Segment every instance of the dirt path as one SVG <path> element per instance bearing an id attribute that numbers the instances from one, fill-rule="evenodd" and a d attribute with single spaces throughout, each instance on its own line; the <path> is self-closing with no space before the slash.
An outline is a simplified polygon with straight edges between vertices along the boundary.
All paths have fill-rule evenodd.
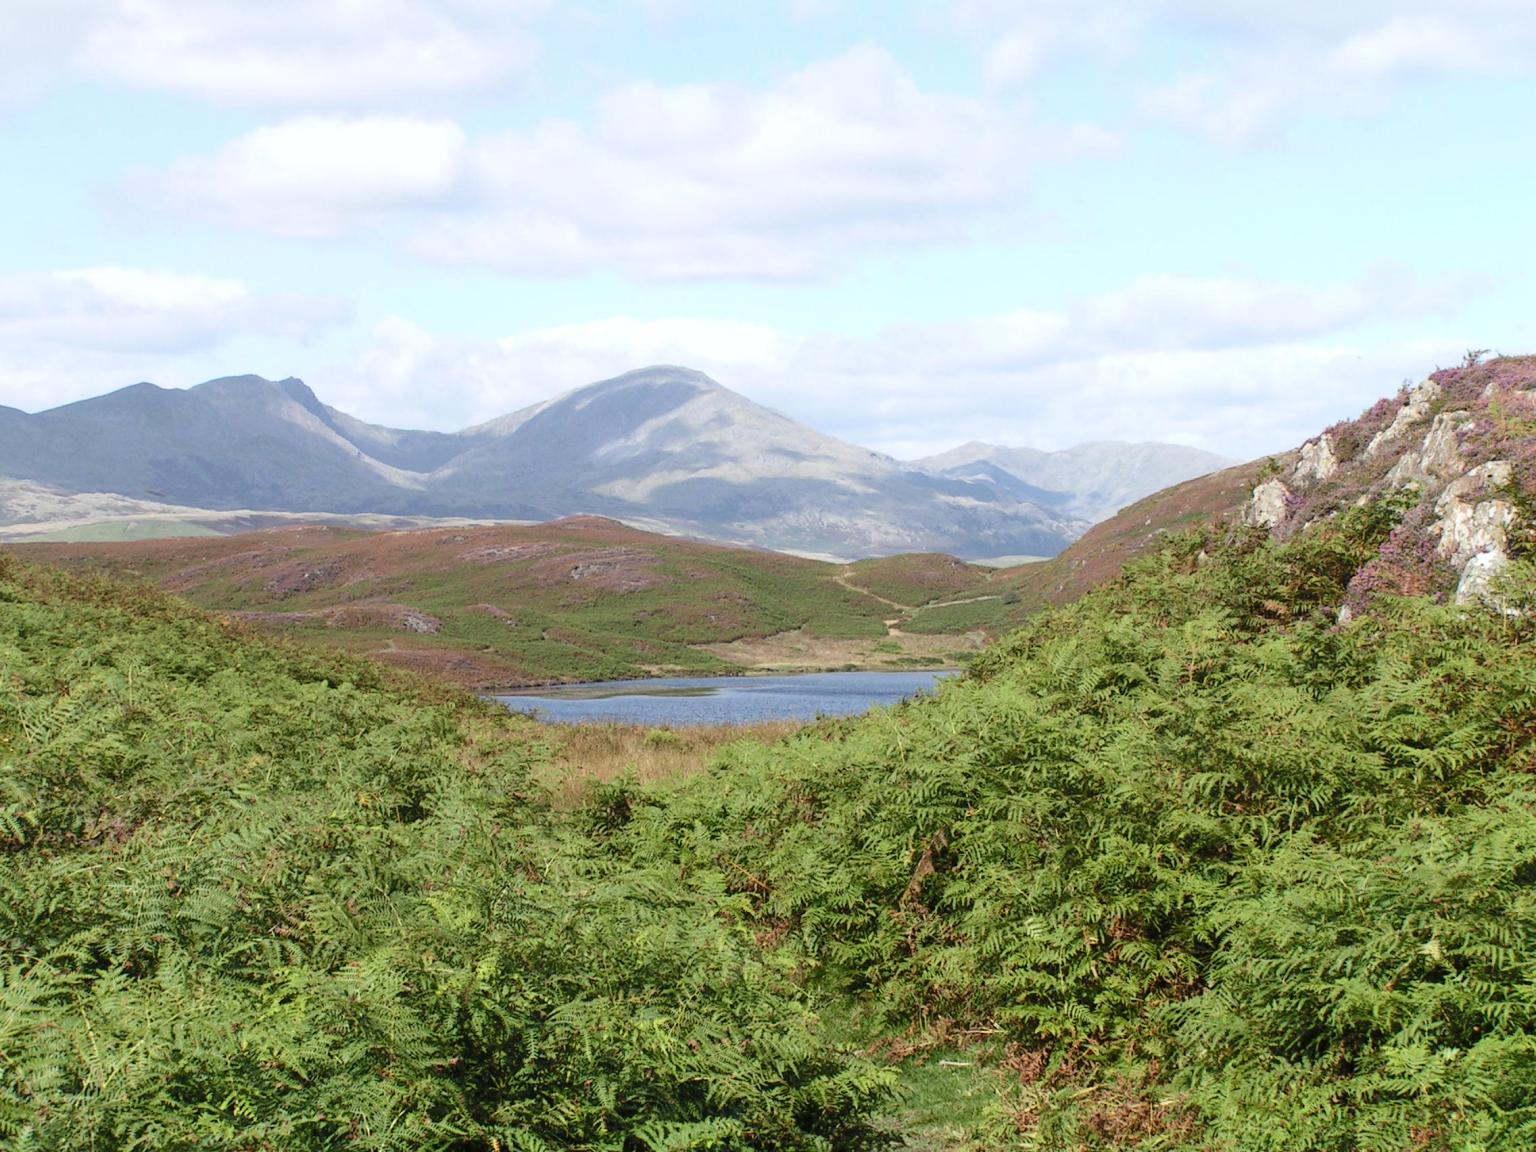
<path id="1" fill-rule="evenodd" d="M 889 599 L 853 583 L 851 579 L 851 569 L 845 569 L 833 577 L 834 581 L 847 589 L 868 597 L 904 613 L 909 613 L 915 610 L 915 606 L 902 604 Z"/>
<path id="2" fill-rule="evenodd" d="M 922 606 L 926 609 L 933 609 L 1001 599 L 1001 595 L 992 594 L 932 603 Z"/>

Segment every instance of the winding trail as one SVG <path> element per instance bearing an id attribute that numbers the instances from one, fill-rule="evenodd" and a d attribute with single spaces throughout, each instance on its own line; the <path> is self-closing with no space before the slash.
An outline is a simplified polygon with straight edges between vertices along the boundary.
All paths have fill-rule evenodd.
<path id="1" fill-rule="evenodd" d="M 1001 594 L 990 594 L 966 598 L 931 603 L 923 606 L 926 609 L 933 609 L 1001 599 Z"/>
<path id="2" fill-rule="evenodd" d="M 868 589 L 854 584 L 851 579 L 851 569 L 845 568 L 832 578 L 835 582 L 852 591 L 869 597 L 881 603 L 905 613 L 910 613 L 916 610 L 916 606 L 903 604 L 884 597 Z"/>

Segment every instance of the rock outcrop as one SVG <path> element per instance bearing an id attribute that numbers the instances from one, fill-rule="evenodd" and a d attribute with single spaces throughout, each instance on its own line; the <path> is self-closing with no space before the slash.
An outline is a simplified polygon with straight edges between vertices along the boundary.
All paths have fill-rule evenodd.
<path id="1" fill-rule="evenodd" d="M 1414 591 L 1444 587 L 1457 603 L 1497 603 L 1498 579 L 1520 548 L 1523 508 L 1536 503 L 1536 357 L 1498 359 L 1444 371 L 1301 446 L 1282 463 L 1281 471 L 1256 484 L 1242 514 L 1243 522 L 1284 537 L 1345 507 L 1395 492 L 1407 494 L 1412 504 L 1399 530 L 1359 584 L 1363 588 Z M 1341 620 L 1354 615 L 1360 604 L 1345 604 Z"/>

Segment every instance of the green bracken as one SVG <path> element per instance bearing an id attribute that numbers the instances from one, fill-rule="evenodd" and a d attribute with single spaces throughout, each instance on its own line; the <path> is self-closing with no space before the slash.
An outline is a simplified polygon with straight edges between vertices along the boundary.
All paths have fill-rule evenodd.
<path id="1" fill-rule="evenodd" d="M 960 1027 L 999 1043 L 1019 1082 L 996 1106 L 994 1140 L 1029 1148 L 1370 1149 L 1529 1148 L 1536 1140 L 1536 751 L 1536 626 L 1531 621 L 1393 600 L 1346 628 L 1332 618 L 1351 573 L 1375 552 L 1397 513 L 1372 505 L 1283 546 L 1249 535 L 1226 543 L 1186 537 L 1073 608 L 1047 616 L 983 655 L 970 677 L 927 701 L 771 748 L 734 748 L 712 774 L 654 803 L 637 802 L 612 848 L 631 862 L 667 861 L 744 899 L 825 988 L 853 998 L 892 1034 Z"/>
<path id="2" fill-rule="evenodd" d="M 834 1051 L 781 959 L 758 951 L 732 896 L 677 884 L 664 870 L 602 867 L 548 815 L 528 784 L 529 751 L 518 727 L 472 699 L 390 684 L 366 664 L 286 651 L 234 634 L 159 594 L 33 572 L 0 559 L 0 1141 L 7 1149 L 170 1148 L 855 1148 L 891 1073 Z"/>
<path id="3" fill-rule="evenodd" d="M 763 744 L 730 744 L 707 774 L 659 785 L 603 782 L 570 814 L 553 812 L 532 780 L 544 747 L 533 727 L 352 662 L 257 643 L 157 594 L 0 566 L 0 1140 L 8 1148 L 858 1149 L 906 1126 L 913 1147 L 1242 1152 L 1516 1152 L 1536 1139 L 1536 618 L 1378 595 L 1350 624 L 1337 623 L 1346 588 L 1402 518 L 1400 501 L 1346 510 L 1282 543 L 1246 530 L 1178 536 L 1111 584 L 997 643 L 933 698 Z"/>

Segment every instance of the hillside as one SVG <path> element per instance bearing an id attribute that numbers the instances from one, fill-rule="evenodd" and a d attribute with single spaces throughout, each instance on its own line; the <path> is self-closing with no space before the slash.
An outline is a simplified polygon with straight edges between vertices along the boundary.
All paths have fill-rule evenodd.
<path id="1" fill-rule="evenodd" d="M 1276 539 L 1258 526 L 1174 536 L 1111 583 L 1012 635 L 932 699 L 777 745 L 729 749 L 713 772 L 669 793 L 624 793 L 614 858 L 681 870 L 746 902 L 760 931 L 841 996 L 874 1046 L 913 1055 L 931 1082 L 948 1083 L 951 1115 L 979 1092 L 993 1098 L 965 1147 L 1102 1152 L 1117 1149 L 1248 1152 L 1521 1151 L 1536 1142 L 1536 908 L 1531 881 L 1536 875 L 1536 616 L 1435 606 L 1428 597 L 1377 598 L 1341 627 L 1338 606 L 1406 521 L 1403 502 L 1383 497 Z M 1536 604 L 1530 565 L 1512 568 L 1511 599 Z"/>
<path id="2" fill-rule="evenodd" d="M 1415 387 L 1381 400 L 1356 419 L 1342 421 L 1290 452 L 1202 476 L 1149 496 L 1097 525 L 1056 558 L 998 572 L 985 591 L 990 597 L 969 604 L 918 612 L 903 626 L 911 632 L 954 633 L 970 627 L 996 637 L 1044 607 L 1068 603 L 1117 574 L 1127 561 L 1156 549 L 1168 533 L 1208 524 L 1253 524 L 1284 538 L 1367 500 L 1393 495 L 1409 510 L 1390 547 L 1361 573 L 1348 598 L 1351 611 L 1365 595 L 1383 588 L 1467 601 L 1484 595 L 1491 577 L 1524 545 L 1513 527 L 1527 498 L 1520 487 L 1535 488 L 1532 439 L 1536 434 L 1536 357 L 1505 357 L 1438 371 Z"/>
<path id="3" fill-rule="evenodd" d="M 36 414 L 0 410 L 0 475 L 63 493 L 103 493 L 121 500 L 196 509 L 539 521 L 575 514 L 598 514 L 700 537 L 818 555 L 856 558 L 930 549 L 975 556 L 1055 554 L 1087 526 L 1081 519 L 986 478 L 966 479 L 934 474 L 821 434 L 687 369 L 655 366 L 581 388 L 532 407 L 453 434 L 371 426 L 325 404 L 301 381 L 242 376 L 218 379 L 184 391 L 144 384 Z"/>
<path id="4" fill-rule="evenodd" d="M 0 1138 L 19 1148 L 142 1146 L 427 1149 L 578 1148 L 870 1152 L 879 1147 L 1047 1152 L 1521 1152 L 1536 1143 L 1536 566 L 1527 555 L 1536 489 L 1536 360 L 1502 360 L 1450 370 L 1277 458 L 1155 506 L 1187 529 L 1107 537 L 1101 555 L 1138 552 L 1115 577 L 997 643 L 932 697 L 769 742 L 729 745 L 709 771 L 643 785 L 623 776 L 571 789 L 574 810 L 555 811 L 541 787 L 551 753 L 548 731 L 433 685 L 340 656 L 274 646 L 154 590 L 0 563 L 0 928 L 11 963 L 0 982 Z M 975 595 L 975 569 L 931 554 L 816 571 L 836 589 L 886 605 Z M 576 521 L 491 546 L 642 546 L 613 523 Z M 363 573 L 274 558 L 267 579 L 306 595 Z M 331 541 L 350 546 L 462 548 L 469 540 L 424 533 Z M 623 582 L 655 567 L 641 562 L 589 573 Z M 806 561 L 772 557 L 787 582 Z"/>
<path id="5" fill-rule="evenodd" d="M 482 689 L 559 681 L 728 672 L 751 668 L 911 667 L 944 665 L 974 652 L 979 636 L 910 636 L 896 626 L 917 605 L 954 598 L 988 579 L 987 572 L 944 555 L 897 557 L 844 566 L 751 549 L 731 548 L 658 536 L 590 516 L 529 527 L 469 527 L 380 534 L 318 526 L 226 537 L 110 543 L 13 545 L 14 554 L 48 563 L 152 582 L 195 603 L 305 641 L 361 654 Z"/>
<path id="6" fill-rule="evenodd" d="M 678 887 L 673 876 L 582 860 L 584 832 L 548 811 L 529 775 L 549 747 L 506 713 L 341 658 L 272 648 L 153 592 L 25 570 L 0 556 L 0 941 L 0 1143 L 9 1149 L 169 1148 L 405 1151 L 620 1147 L 845 1150 L 870 1147 L 867 1123 L 893 1075 L 835 1047 L 819 1027 L 811 998 L 712 893 Z"/>

